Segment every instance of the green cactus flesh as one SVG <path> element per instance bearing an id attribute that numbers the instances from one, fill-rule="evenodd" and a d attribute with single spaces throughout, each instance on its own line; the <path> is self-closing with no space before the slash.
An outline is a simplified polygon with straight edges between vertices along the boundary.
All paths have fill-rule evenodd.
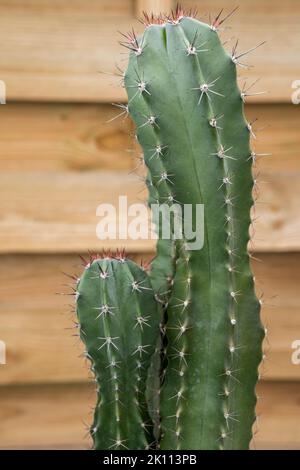
<path id="1" fill-rule="evenodd" d="M 153 222 L 156 228 L 158 237 L 156 249 L 156 255 L 151 264 L 149 276 L 150 275 L 152 286 L 158 297 L 161 301 L 165 302 L 168 300 L 170 293 L 170 282 L 174 274 L 174 262 L 175 258 L 174 247 L 174 243 L 172 239 L 161 239 L 161 226 L 160 221 L 153 218 Z M 159 194 L 152 182 L 151 174 L 149 172 L 146 179 L 146 183 L 149 194 L 148 203 L 151 208 L 151 204 L 159 204 Z"/>
<path id="2" fill-rule="evenodd" d="M 153 410 L 149 410 L 146 398 L 146 386 L 149 369 L 157 344 L 159 333 L 160 314 L 148 276 L 145 271 L 133 262 L 124 258 L 114 259 L 106 258 L 93 260 L 86 268 L 77 287 L 77 313 L 81 338 L 86 348 L 86 356 L 91 362 L 91 368 L 95 375 L 98 391 L 98 399 L 94 415 L 94 422 L 90 430 L 96 450 L 105 449 L 145 449 L 151 446 L 154 440 L 152 419 Z M 149 383 L 149 387 L 157 385 Z"/>
<path id="3" fill-rule="evenodd" d="M 147 27 L 136 50 L 133 45 L 125 80 L 129 103 L 128 108 L 137 128 L 137 138 L 143 149 L 145 162 L 159 203 L 204 204 L 204 247 L 200 250 L 191 250 L 189 244 L 177 242 L 177 260 L 167 312 L 166 336 L 167 340 L 167 367 L 161 393 L 162 449 L 247 449 L 252 435 L 252 427 L 255 417 L 257 369 L 260 362 L 263 331 L 260 321 L 260 304 L 256 297 L 247 248 L 249 239 L 250 211 L 253 201 L 252 155 L 249 144 L 251 129 L 243 115 L 243 100 L 236 79 L 236 58 L 225 53 L 215 29 L 190 17 Z"/>

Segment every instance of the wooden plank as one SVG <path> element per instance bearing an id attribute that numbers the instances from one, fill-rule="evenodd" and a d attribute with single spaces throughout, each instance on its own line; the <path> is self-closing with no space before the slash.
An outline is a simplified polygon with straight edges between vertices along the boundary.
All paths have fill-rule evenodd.
<path id="1" fill-rule="evenodd" d="M 94 402 L 94 397 L 91 387 L 77 385 L 60 386 L 12 387 L 0 388 L 1 405 L 0 414 L 1 418 L 0 437 L 0 445 L 2 449 L 12 448 L 19 449 L 53 449 L 57 448 L 66 449 L 73 448 L 86 449 L 90 446 L 88 433 L 83 421 L 91 422 L 90 412 Z"/>
<path id="2" fill-rule="evenodd" d="M 83 359 L 79 357 L 83 349 L 77 337 L 72 336 L 78 332 L 74 328 L 75 315 L 71 311 L 73 297 L 54 294 L 58 292 L 70 293 L 69 280 L 61 272 L 79 275 L 82 270 L 79 258 L 74 255 L 58 255 L 54 256 L 38 255 L 1 256 L 0 271 L 0 320 L 1 326 L 0 339 L 7 343 L 7 364 L 0 367 L 0 385 L 9 384 L 87 381 L 89 375 L 87 367 Z M 262 262 L 254 264 L 259 296 L 264 295 L 263 321 L 268 329 L 268 341 L 265 346 L 267 357 L 261 371 L 264 380 L 300 380 L 300 367 L 291 363 L 292 349 L 292 342 L 300 338 L 299 292 L 300 276 L 300 254 L 262 255 Z M 143 258 L 150 257 L 143 254 Z"/>
<path id="3" fill-rule="evenodd" d="M 69 105 L 11 104 L 1 108 L 0 119 L 0 164 L 2 185 L 0 190 L 2 203 L 0 208 L 2 235 L 0 239 L 0 252 L 27 251 L 37 252 L 46 251 L 80 251 L 88 248 L 97 249 L 100 245 L 95 235 L 96 220 L 95 212 L 97 205 L 105 200 L 114 202 L 119 194 L 128 194 L 131 202 L 140 197 L 141 182 L 126 173 L 98 173 L 91 170 L 130 170 L 135 164 L 132 153 L 125 150 L 132 146 L 132 137 L 127 136 L 130 128 L 127 123 L 115 121 L 107 125 L 103 122 L 115 115 L 116 111 L 102 105 Z M 300 123 L 300 116 L 295 106 L 247 106 L 247 115 L 249 120 L 260 117 L 258 128 L 265 127 L 258 135 L 259 139 L 253 146 L 258 153 L 272 152 L 272 156 L 260 160 L 258 168 L 261 172 L 261 204 L 257 209 L 257 234 L 254 246 L 257 251 L 299 250 L 299 218 L 298 203 L 300 160 L 298 156 L 298 131 Z M 154 244 L 132 242 L 129 249 L 138 251 L 149 250 Z M 109 244 L 120 245 L 118 241 Z"/>
<path id="4" fill-rule="evenodd" d="M 163 13 L 169 13 L 173 7 L 175 2 L 172 0 L 135 0 L 136 6 L 136 16 L 139 17 L 143 14 L 143 12 L 158 14 Z"/>
<path id="5" fill-rule="evenodd" d="M 300 449 L 300 388 L 299 383 L 270 382 L 268 383 L 261 383 L 258 388 L 258 393 L 260 398 L 257 410 L 259 418 L 258 424 L 254 429 L 257 433 L 253 442 L 252 448 L 257 450 L 262 449 Z"/>
<path id="6" fill-rule="evenodd" d="M 257 131 L 257 140 L 252 140 L 252 146 L 257 153 L 269 153 L 272 157 L 260 158 L 258 166 L 258 171 L 263 172 L 294 173 L 300 171 L 299 144 L 300 113 L 298 106 L 288 105 L 255 105 L 247 104 L 246 111 L 247 120 L 251 122 L 258 119 L 254 126 Z"/>
<path id="7" fill-rule="evenodd" d="M 296 365 L 292 363 L 292 354 L 295 350 L 292 347 L 292 343 L 296 340 L 300 340 L 299 294 L 298 293 L 300 282 L 300 253 L 291 253 L 289 254 L 267 254 L 259 255 L 260 261 L 253 263 L 254 272 L 257 280 L 257 291 L 260 298 L 262 298 L 263 304 L 262 314 L 263 318 L 263 322 L 267 329 L 267 338 L 264 344 L 266 356 L 266 359 L 261 368 L 261 374 L 263 379 L 268 380 L 300 380 L 300 365 Z"/>
<path id="8" fill-rule="evenodd" d="M 118 30 L 127 31 L 133 26 L 137 28 L 138 33 L 142 28 L 134 18 L 134 3 L 129 0 L 92 0 L 88 2 L 81 0 L 75 0 L 71 3 L 66 0 L 31 0 L 25 1 L 11 0 L 0 2 L 0 13 L 2 21 L 0 39 L 2 47 L 0 60 L 1 78 L 6 83 L 8 100 L 81 101 L 85 102 L 114 101 L 126 98 L 123 89 L 114 87 L 118 81 L 106 75 L 99 74 L 99 71 L 112 72 L 115 68 L 115 63 L 120 61 L 121 67 L 125 67 L 123 51 L 118 43 L 119 37 Z M 255 56 L 249 60 L 257 67 L 245 72 L 250 80 L 263 76 L 262 86 L 271 92 L 265 96 L 256 97 L 256 101 L 281 102 L 291 102 L 292 82 L 297 79 L 297 62 L 294 57 L 299 56 L 300 40 L 299 24 L 300 6 L 298 0 L 289 0 L 288 4 L 275 0 L 270 10 L 267 2 L 256 0 L 245 0 L 235 17 L 231 19 L 232 29 L 224 33 L 230 38 L 234 35 L 240 37 L 241 51 L 267 39 L 267 45 L 257 50 Z M 183 6 L 198 6 L 201 17 L 211 8 L 211 1 L 186 1 Z M 216 0 L 213 7 L 216 12 L 224 6 L 223 0 Z M 226 9 L 237 5 L 233 0 L 227 0 Z"/>
<path id="9" fill-rule="evenodd" d="M 90 387 L 83 385 L 63 385 L 57 386 L 0 387 L 0 398 L 1 402 L 0 415 L 1 424 L 0 431 L 0 445 L 2 449 L 87 449 L 90 444 L 83 421 L 90 423 L 91 419 L 90 409 L 94 402 L 94 395 Z M 260 449 L 300 449 L 300 389 L 297 383 L 264 383 L 260 385 L 259 390 L 261 401 L 259 407 L 260 416 L 258 432 L 251 448 Z"/>
<path id="10" fill-rule="evenodd" d="M 84 351 L 76 335 L 77 331 L 74 327 L 75 315 L 70 313 L 74 298 L 68 296 L 64 297 L 56 293 L 69 290 L 62 286 L 70 281 L 61 272 L 74 272 L 78 269 L 79 261 L 77 257 L 22 257 L 10 257 L 2 259 L 7 268 L 7 282 L 1 287 L 1 326 L 1 336 L 6 343 L 7 351 L 7 364 L 0 370 L 0 384 L 9 383 L 19 383 L 64 381 L 73 382 L 80 380 L 87 381 L 89 374 L 86 364 L 79 356 Z M 0 277 L 4 275 L 3 270 Z"/>
<path id="11" fill-rule="evenodd" d="M 138 177 L 125 171 L 117 172 L 108 171 L 104 172 L 35 172 L 19 172 L 13 171 L 0 175 L 0 196 L 1 200 L 0 215 L 1 221 L 0 252 L 78 252 L 86 249 L 97 250 L 106 246 L 114 248 L 125 245 L 130 250 L 140 252 L 146 251 L 153 247 L 154 243 L 147 240 L 99 240 L 96 235 L 96 227 L 100 219 L 96 214 L 96 209 L 100 203 L 111 203 L 118 208 L 119 195 L 127 195 L 129 204 L 138 202 L 143 196 L 141 192 L 144 186 Z"/>
<path id="12" fill-rule="evenodd" d="M 265 172 L 258 176 L 260 196 L 259 201 L 252 216 L 257 219 L 254 225 L 252 246 L 257 251 L 271 252 L 294 251 L 299 251 L 299 231 L 300 229 L 299 206 L 297 195 L 300 190 L 300 173 L 284 172 L 278 173 Z"/>
<path id="13" fill-rule="evenodd" d="M 120 195 L 127 195 L 129 204 L 136 203 L 146 198 L 145 191 L 142 195 L 144 185 L 140 178 L 125 171 L 115 172 L 103 171 L 81 172 L 29 172 L 12 171 L 0 173 L 0 253 L 17 252 L 73 252 L 86 250 L 87 246 L 94 251 L 104 246 L 114 248 L 120 245 L 126 245 L 129 250 L 139 252 L 152 250 L 154 243 L 150 240 L 105 240 L 101 243 L 96 234 L 96 227 L 100 219 L 96 214 L 96 209 L 100 203 L 111 203 L 118 209 Z M 281 171 L 281 172 L 266 172 L 262 174 L 260 187 L 261 197 L 256 209 L 255 235 L 253 245 L 256 251 L 297 251 L 299 247 L 300 216 L 299 211 L 298 196 L 300 189 L 300 172 Z"/>
<path id="14" fill-rule="evenodd" d="M 130 154 L 125 150 L 132 146 L 131 127 L 129 120 L 124 121 L 120 119 L 107 123 L 119 114 L 119 110 L 107 105 L 40 104 L 11 103 L 0 108 L 0 170 L 67 171 L 88 171 L 92 169 L 115 169 L 130 170 L 133 166 L 133 160 Z"/>
<path id="15" fill-rule="evenodd" d="M 6 83 L 8 100 L 82 101 L 86 102 L 115 101 L 125 97 L 124 90 L 116 85 L 120 81 L 99 72 L 111 72 L 115 70 L 115 64 L 119 61 L 123 67 L 123 50 L 118 43 L 120 36 L 119 31 L 128 31 L 133 22 L 133 5 L 131 0 L 92 0 L 88 2 L 84 0 L 30 0 L 26 1 L 12 0 L 0 2 L 0 11 L 1 23 L 0 40 L 3 46 L 0 60 L 1 78 Z"/>
<path id="16" fill-rule="evenodd" d="M 110 123 L 106 123 L 120 112 L 113 107 L 104 105 L 20 103 L 10 103 L 9 105 L 0 107 L 0 170 L 65 171 L 86 171 L 104 169 L 113 169 L 130 170 L 135 164 L 132 153 L 125 150 L 132 148 L 133 139 L 131 134 L 132 128 L 129 120 L 117 119 Z M 247 105 L 246 114 L 249 121 L 259 118 L 258 123 L 254 127 L 262 130 L 257 133 L 258 141 L 252 143 L 258 153 L 272 153 L 272 158 L 265 158 L 260 160 L 259 167 L 261 171 L 278 171 L 289 172 L 300 171 L 300 163 L 298 143 L 298 137 L 300 125 L 300 114 L 297 106 L 285 105 Z"/>
<path id="17" fill-rule="evenodd" d="M 279 0 L 274 0 L 271 4 L 267 1 L 255 0 L 244 0 L 241 4 L 238 11 L 228 20 L 227 25 L 221 32 L 221 36 L 224 41 L 230 40 L 226 47 L 231 52 L 236 39 L 239 39 L 239 51 L 246 51 L 262 42 L 267 41 L 265 45 L 246 57 L 245 63 L 255 65 L 252 70 L 239 69 L 240 75 L 249 77 L 249 83 L 261 77 L 261 83 L 257 88 L 268 90 L 268 95 L 261 99 L 271 102 L 291 102 L 292 84 L 298 76 L 295 59 L 300 53 L 300 30 L 297 26 L 300 20 L 300 3 L 296 0 L 289 0 L 283 3 Z M 182 0 L 182 5 L 187 9 L 196 7 L 204 21 L 208 21 L 208 14 L 211 13 L 213 18 L 219 13 L 221 9 L 226 8 L 224 15 L 234 9 L 237 5 L 236 0 L 227 0 L 224 7 L 224 0 L 215 0 L 213 4 L 210 0 Z M 280 40 L 284 37 L 285 41 Z"/>

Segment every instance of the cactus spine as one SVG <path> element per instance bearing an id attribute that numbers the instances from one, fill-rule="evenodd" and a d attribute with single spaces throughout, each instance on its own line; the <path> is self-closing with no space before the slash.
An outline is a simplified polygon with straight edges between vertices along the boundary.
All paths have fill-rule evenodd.
<path id="1" fill-rule="evenodd" d="M 142 305 L 142 311 L 152 312 L 151 325 L 145 332 L 152 356 L 159 337 L 157 332 L 158 310 L 148 278 L 131 264 L 121 264 L 113 261 L 94 261 L 105 271 L 108 262 L 111 278 L 97 281 L 99 286 L 92 283 L 90 271 L 94 264 L 85 273 L 79 285 L 78 314 L 84 333 L 81 337 L 86 344 L 103 395 L 97 406 L 92 434 L 97 448 L 109 448 L 110 441 L 99 430 L 101 425 L 113 411 L 113 405 L 105 401 L 115 392 L 110 378 L 111 370 L 102 366 L 111 361 L 108 352 L 123 361 L 125 372 L 121 379 L 132 418 L 118 407 L 119 423 L 110 423 L 110 437 L 121 446 L 126 440 L 128 448 L 145 448 L 149 443 L 148 436 L 139 433 L 141 423 L 150 422 L 147 413 L 146 394 L 150 402 L 160 406 L 161 433 L 155 436 L 161 449 L 248 449 L 255 417 L 257 370 L 262 357 L 262 343 L 264 332 L 260 320 L 260 303 L 256 297 L 248 252 L 250 213 L 253 202 L 253 188 L 252 165 L 255 155 L 250 148 L 251 125 L 245 120 L 243 106 L 244 96 L 237 86 L 236 65 L 242 65 L 235 49 L 231 56 L 225 52 L 217 34 L 218 27 L 223 21 L 219 15 L 211 26 L 186 16 L 179 7 L 170 17 L 145 17 L 146 29 L 140 39 L 130 32 L 124 45 L 130 49 L 129 65 L 123 79 L 128 95 L 128 110 L 136 125 L 137 138 L 143 149 L 148 175 L 149 202 L 171 205 L 205 205 L 203 249 L 193 249 L 188 240 L 159 240 L 157 255 L 149 275 L 157 297 L 166 302 L 165 307 L 163 377 L 159 403 L 146 393 L 150 353 L 144 358 L 146 365 L 143 377 L 142 402 L 137 402 L 138 398 L 133 386 L 136 371 L 133 350 L 144 343 L 143 332 L 133 327 L 135 321 L 130 286 L 124 287 L 124 269 L 131 279 L 143 279 L 147 288 L 136 294 L 136 310 Z M 107 295 L 117 314 L 104 316 L 96 327 L 92 315 L 94 306 L 106 304 Z M 109 335 L 120 339 L 121 357 L 116 347 L 103 347 L 95 339 L 108 336 L 107 324 L 111 329 Z M 160 372 L 155 355 L 151 367 L 151 372 L 158 375 L 149 381 L 156 383 Z M 159 235 L 162 226 L 158 224 Z"/>

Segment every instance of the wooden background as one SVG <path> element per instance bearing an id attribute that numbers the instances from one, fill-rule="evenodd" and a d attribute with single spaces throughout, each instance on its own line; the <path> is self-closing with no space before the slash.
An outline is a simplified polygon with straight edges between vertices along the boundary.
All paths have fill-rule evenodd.
<path id="1" fill-rule="evenodd" d="M 141 183 L 130 171 L 136 166 L 131 153 L 125 150 L 132 146 L 130 122 L 117 120 L 110 124 L 105 122 L 117 113 L 108 103 L 124 100 L 124 94 L 114 77 L 100 72 L 112 72 L 117 61 L 124 68 L 126 57 L 118 44 L 118 30 L 127 31 L 142 10 L 168 10 L 175 3 L 169 0 L 0 0 L 0 77 L 7 85 L 7 104 L 0 108 L 0 337 L 7 345 L 7 365 L 0 365 L 0 448 L 86 448 L 89 444 L 83 422 L 90 422 L 94 397 L 85 363 L 79 356 L 82 350 L 72 329 L 71 298 L 54 294 L 67 291 L 63 272 L 80 272 L 77 254 L 104 247 L 95 236 L 97 204 L 114 200 L 121 194 L 128 194 L 131 201 L 137 201 Z M 299 191 L 300 187 L 300 122 L 299 107 L 291 104 L 292 82 L 300 78 L 300 4 L 298 0 L 243 0 L 239 12 L 229 21 L 231 28 L 221 33 L 224 38 L 239 37 L 241 51 L 267 39 L 267 43 L 250 58 L 255 67 L 245 73 L 249 79 L 263 78 L 256 88 L 268 90 L 268 94 L 251 98 L 246 108 L 249 119 L 259 117 L 258 128 L 263 128 L 255 145 L 257 152 L 271 152 L 273 156 L 260 162 L 261 194 L 254 247 L 261 262 L 254 263 L 259 292 L 263 292 L 265 304 L 263 315 L 268 328 L 268 355 L 262 370 L 259 407 L 260 418 L 253 448 L 300 448 L 300 366 L 291 364 L 292 342 L 300 337 L 300 237 Z M 210 11 L 216 14 L 223 5 L 228 10 L 236 5 L 236 1 L 212 0 L 185 1 L 184 7 L 198 6 L 200 18 Z M 131 242 L 126 247 L 138 258 L 153 253 L 153 243 Z"/>

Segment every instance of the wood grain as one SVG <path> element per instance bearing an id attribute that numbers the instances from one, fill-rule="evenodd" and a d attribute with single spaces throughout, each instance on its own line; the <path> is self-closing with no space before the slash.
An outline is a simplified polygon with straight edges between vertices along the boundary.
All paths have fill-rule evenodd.
<path id="1" fill-rule="evenodd" d="M 1 403 L 0 414 L 1 425 L 0 430 L 0 445 L 2 449 L 88 449 L 90 444 L 84 422 L 91 423 L 91 408 L 94 402 L 94 394 L 90 386 L 73 384 L 75 385 L 0 387 L 0 399 Z M 300 449 L 300 389 L 298 384 L 292 383 L 275 383 L 262 383 L 259 388 L 261 398 L 259 406 L 260 416 L 258 430 L 251 448 L 260 449 Z"/>
<path id="2" fill-rule="evenodd" d="M 91 408 L 94 403 L 94 396 L 92 387 L 74 384 L 63 386 L 9 387 L 0 387 L 1 406 L 0 413 L 1 418 L 0 435 L 0 445 L 2 449 L 12 448 L 17 449 L 53 449 L 57 448 L 64 449 L 74 448 L 87 449 L 90 445 L 85 422 L 90 423 L 91 419 Z"/>
<path id="3" fill-rule="evenodd" d="M 129 120 L 117 119 L 109 123 L 107 122 L 120 113 L 111 105 L 60 104 L 40 103 L 10 103 L 9 105 L 0 107 L 0 170 L 63 171 L 87 171 L 103 169 L 130 170 L 136 163 L 131 152 L 127 151 L 133 146 L 132 127 Z M 272 157 L 261 159 L 258 165 L 261 171 L 300 171 L 299 142 L 300 114 L 296 105 L 249 105 L 245 108 L 249 122 L 258 117 L 259 121 L 253 126 L 258 129 L 257 138 L 253 145 L 258 153 L 271 153 Z"/>
<path id="4" fill-rule="evenodd" d="M 259 119 L 254 125 L 254 128 L 258 139 L 252 141 L 252 146 L 257 153 L 268 153 L 272 155 L 259 159 L 258 170 L 261 172 L 273 172 L 293 174 L 300 171 L 299 135 L 300 123 L 300 117 L 299 108 L 293 104 L 279 105 L 272 104 L 270 105 L 254 105 L 248 104 L 246 107 L 246 116 L 249 122 Z"/>
<path id="5" fill-rule="evenodd" d="M 119 110 L 109 105 L 39 104 L 10 103 L 9 105 L 0 108 L 0 170 L 42 171 L 85 171 L 103 169 L 118 170 L 129 170 L 133 168 L 133 160 L 130 154 L 125 150 L 132 146 L 131 126 L 128 120 L 124 121 L 120 119 L 107 123 L 119 114 Z"/>
<path id="6" fill-rule="evenodd" d="M 74 326 L 75 315 L 71 312 L 74 302 L 72 296 L 55 294 L 72 292 L 70 280 L 61 273 L 65 272 L 79 275 L 82 270 L 80 259 L 74 255 L 59 255 L 55 256 L 37 255 L 33 256 L 27 255 L 12 256 L 7 255 L 0 258 L 0 337 L 7 343 L 7 365 L 0 367 L 0 384 L 64 382 L 87 381 L 89 374 L 86 363 L 79 357 L 82 352 L 82 346 L 75 335 L 77 331 Z M 261 370 L 264 380 L 300 380 L 300 366 L 293 365 L 291 361 L 292 350 L 291 346 L 293 341 L 300 338 L 299 292 L 300 276 L 300 254 L 262 255 L 262 262 L 254 264 L 254 271 L 256 276 L 258 295 L 263 295 L 264 306 L 263 313 L 263 320 L 268 329 L 268 340 L 265 344 L 266 360 Z M 144 254 L 143 259 L 151 256 Z"/>
<path id="7" fill-rule="evenodd" d="M 129 120 L 118 119 L 108 122 L 120 113 L 111 105 L 60 104 L 40 103 L 11 103 L 0 108 L 0 171 L 6 170 L 59 171 L 86 171 L 104 169 L 132 169 L 135 164 L 132 152 L 126 151 L 133 146 L 132 127 Z M 300 114 L 296 105 L 253 105 L 249 104 L 246 109 L 246 114 L 249 122 L 258 117 L 259 121 L 254 126 L 258 131 L 257 135 L 258 140 L 252 143 L 258 153 L 271 153 L 273 157 L 267 157 L 260 160 L 259 167 L 261 171 L 287 171 L 291 172 L 300 170 L 299 143 Z"/>
<path id="8" fill-rule="evenodd" d="M 0 253 L 23 252 L 41 253 L 82 251 L 87 249 L 96 250 L 102 247 L 116 247 L 124 244 L 129 250 L 139 252 L 152 250 L 154 244 L 153 240 L 99 240 L 96 235 L 96 227 L 101 218 L 96 216 L 96 209 L 100 203 L 109 203 L 118 208 L 120 195 L 128 196 L 128 205 L 147 200 L 143 182 L 136 176 L 124 171 L 44 172 L 29 172 L 12 171 L 0 173 Z M 282 171 L 280 172 L 264 172 L 260 178 L 260 186 L 261 197 L 253 215 L 256 219 L 254 236 L 252 245 L 256 251 L 298 251 L 299 245 L 300 217 L 298 199 L 300 188 L 300 172 Z"/>
<path id="9" fill-rule="evenodd" d="M 108 240 L 100 241 L 96 235 L 96 227 L 100 219 L 96 214 L 96 209 L 100 203 L 110 203 L 117 207 L 119 195 L 128 195 L 128 204 L 139 202 L 137 198 L 142 198 L 143 185 L 137 176 L 131 175 L 126 171 L 116 172 L 111 171 L 101 172 L 91 172 L 11 172 L 0 175 L 0 217 L 1 221 L 0 252 L 76 252 L 88 249 L 95 250 L 110 246 L 114 248 L 125 245 L 125 240 Z M 129 250 L 141 252 L 146 251 L 154 245 L 147 240 L 126 240 L 126 246 Z"/>
<path id="10" fill-rule="evenodd" d="M 259 384 L 257 392 L 260 397 L 258 404 L 257 410 L 259 418 L 257 425 L 253 427 L 256 434 L 252 446 L 253 449 L 300 449 L 300 390 L 299 383 L 270 382 Z"/>
<path id="11" fill-rule="evenodd" d="M 107 75 L 102 75 L 99 71 L 111 73 L 115 68 L 115 63 L 119 61 L 121 68 L 125 66 L 125 56 L 118 42 L 120 36 L 117 31 L 128 31 L 133 25 L 139 33 L 143 27 L 134 19 L 135 5 L 131 0 L 92 0 L 88 2 L 81 0 L 75 0 L 71 3 L 66 0 L 29 0 L 25 2 L 17 0 L 0 2 L 1 29 L 0 38 L 2 47 L 0 60 L 1 78 L 6 83 L 8 101 L 14 100 L 75 101 L 88 102 L 113 101 L 125 98 L 124 90 L 115 86 L 119 80 Z M 263 76 L 262 86 L 270 93 L 252 99 L 257 101 L 278 102 L 291 102 L 292 82 L 297 79 L 297 62 L 294 57 L 299 57 L 300 49 L 299 25 L 300 7 L 298 0 L 290 0 L 283 3 L 278 0 L 272 2 L 272 8 L 265 2 L 245 0 L 239 11 L 230 21 L 231 29 L 221 34 L 224 39 L 236 36 L 240 38 L 240 51 L 254 46 L 262 41 L 267 39 L 267 44 L 248 59 L 256 67 L 243 73 L 251 80 Z M 211 9 L 211 1 L 186 1 L 182 2 L 186 7 L 198 6 L 200 16 L 208 20 L 206 13 Z M 224 5 L 222 0 L 215 0 L 213 9 L 218 12 Z M 228 0 L 225 5 L 228 10 L 237 4 L 232 0 Z"/>
<path id="12" fill-rule="evenodd" d="M 135 0 L 136 8 L 136 13 L 137 17 L 141 16 L 143 12 L 158 14 L 163 13 L 169 13 L 173 7 L 175 3 L 175 1 L 171 0 Z"/>
<path id="13" fill-rule="evenodd" d="M 299 251 L 300 216 L 298 199 L 296 195 L 300 193 L 300 172 L 295 172 L 282 171 L 274 173 L 272 172 L 257 173 L 260 198 L 253 213 L 254 229 L 250 232 L 253 237 L 251 245 L 254 250 L 268 252 Z"/>
<path id="14" fill-rule="evenodd" d="M 133 153 L 125 150 L 134 147 L 129 123 L 116 120 L 109 124 L 105 123 L 119 112 L 106 105 L 24 104 L 17 103 L 0 108 L 0 167 L 1 171 L 0 238 L 0 252 L 26 252 L 81 251 L 87 248 L 96 249 L 101 245 L 95 235 L 95 228 L 98 220 L 95 214 L 96 208 L 100 202 L 115 202 L 119 194 L 128 194 L 131 203 L 144 196 L 140 193 L 142 182 L 126 172 L 136 166 Z M 261 158 L 256 171 L 260 176 L 260 198 L 256 213 L 258 217 L 254 248 L 258 251 L 285 251 L 298 250 L 300 226 L 298 204 L 300 165 L 298 146 L 298 131 L 300 124 L 300 116 L 296 107 L 291 105 L 271 106 L 261 105 L 247 106 L 247 115 L 249 120 L 259 117 L 258 129 L 263 128 L 258 134 L 258 140 L 252 144 L 257 153 L 272 153 L 272 157 Z M 129 245 L 130 250 L 142 251 L 152 249 L 153 243 L 131 241 Z M 117 241 L 105 243 L 116 246 L 121 244 Z"/>
<path id="15" fill-rule="evenodd" d="M 13 0 L 0 2 L 1 31 L 0 40 L 3 46 L 0 60 L 1 78 L 7 84 L 7 100 L 85 101 L 94 102 L 119 100 L 125 96 L 124 90 L 116 85 L 120 81 L 100 72 L 114 72 L 116 61 L 124 67 L 124 52 L 118 42 L 121 37 L 118 31 L 127 31 L 133 22 L 133 4 L 131 0 L 92 0 L 88 2 L 84 0 L 75 0 L 70 3 L 66 0 L 30 0 L 26 1 Z"/>
<path id="16" fill-rule="evenodd" d="M 300 280 L 300 254 L 296 253 L 282 254 L 267 254 L 259 255 L 260 261 L 253 261 L 253 267 L 256 278 L 257 293 L 262 300 L 263 304 L 262 314 L 263 318 L 263 322 L 267 329 L 267 337 L 264 345 L 265 347 L 266 359 L 261 368 L 261 376 L 266 380 L 283 380 L 287 379 L 300 380 L 300 365 L 292 364 L 291 357 L 293 352 L 292 343 L 296 340 L 300 340 L 299 290 Z"/>

